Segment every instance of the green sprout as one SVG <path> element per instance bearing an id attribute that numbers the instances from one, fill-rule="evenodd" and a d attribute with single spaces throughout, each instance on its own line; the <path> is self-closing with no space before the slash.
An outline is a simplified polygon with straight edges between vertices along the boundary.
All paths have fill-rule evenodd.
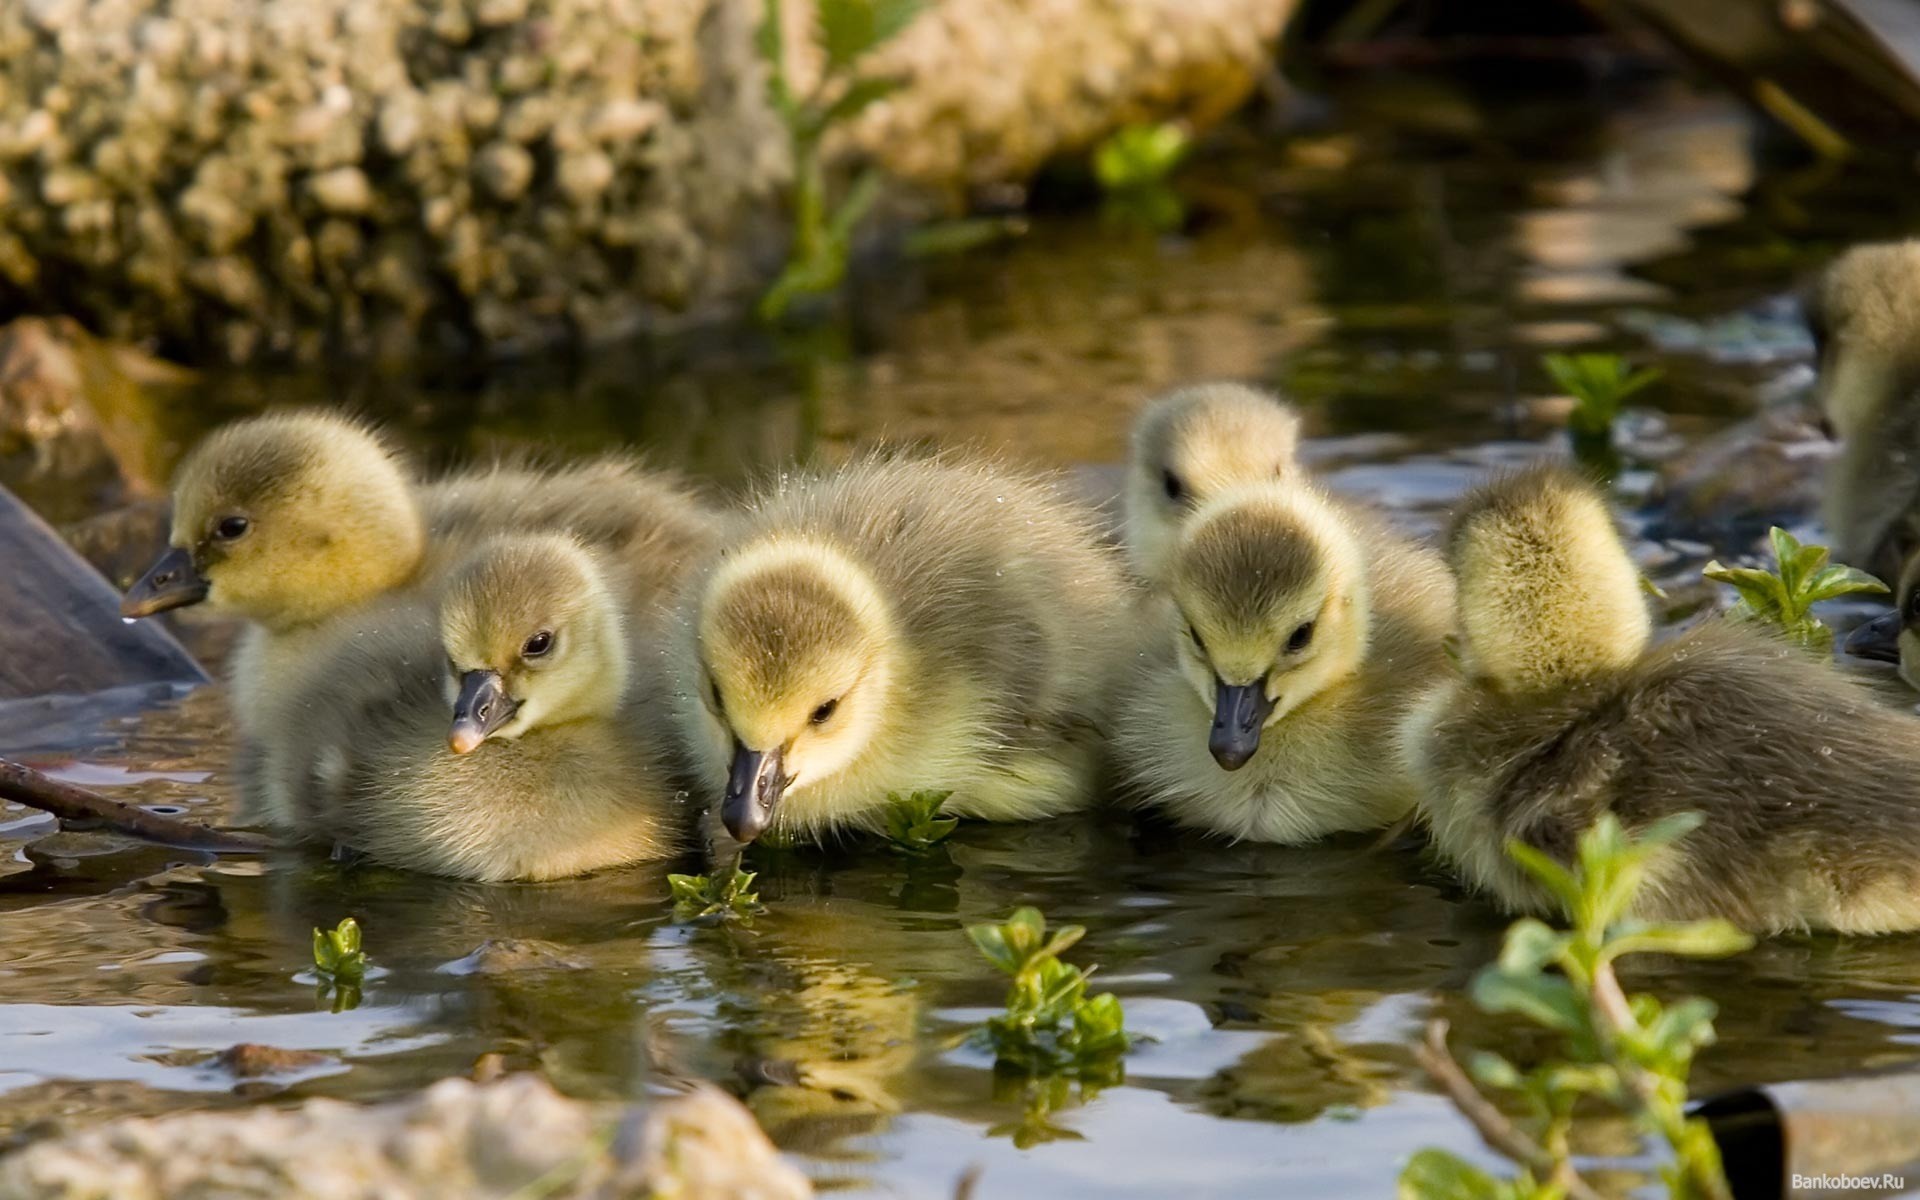
<path id="1" fill-rule="evenodd" d="M 757 874 L 736 867 L 729 872 L 716 871 L 711 875 L 668 874 L 676 914 L 684 918 L 699 918 L 718 914 L 724 916 L 748 916 L 759 907 L 759 894 L 750 889 Z"/>
<path id="2" fill-rule="evenodd" d="M 1190 135 L 1182 123 L 1133 124 L 1115 131 L 1096 148 L 1093 157 L 1093 174 L 1106 196 L 1103 215 L 1158 231 L 1176 229 L 1185 219 L 1185 206 L 1169 182 L 1172 173 L 1184 158 L 1190 146 Z"/>
<path id="3" fill-rule="evenodd" d="M 1625 399 L 1659 380 L 1664 374 L 1659 368 L 1630 369 L 1621 355 L 1609 353 L 1549 354 L 1542 356 L 1541 364 L 1559 388 L 1576 400 L 1568 421 L 1569 433 L 1576 459 L 1610 476 L 1617 472 L 1620 464 L 1614 447 L 1612 431 Z"/>
<path id="4" fill-rule="evenodd" d="M 1702 570 L 1705 577 L 1735 587 L 1739 597 L 1732 615 L 1776 625 L 1795 643 L 1822 654 L 1831 650 L 1833 631 L 1810 612 L 1813 604 L 1849 594 L 1888 593 L 1888 586 L 1876 577 L 1852 567 L 1829 563 L 1830 551 L 1822 545 L 1804 545 L 1780 527 L 1769 529 L 1776 569 L 1726 567 L 1714 559 Z"/>
<path id="5" fill-rule="evenodd" d="M 1034 907 L 1021 907 L 1003 924 L 978 924 L 967 927 L 967 933 L 986 958 L 1012 980 L 1003 1013 L 987 1020 L 986 1035 L 1000 1065 L 1031 1076 L 1064 1073 L 1095 1082 L 1106 1082 L 1118 1076 L 1118 1061 L 1129 1045 L 1120 1004 L 1111 992 L 1089 997 L 1085 992 L 1091 972 L 1062 962 L 1058 956 L 1085 936 L 1083 926 L 1065 926 L 1048 937 L 1045 917 Z"/>
<path id="6" fill-rule="evenodd" d="M 759 55 L 769 71 L 768 98 L 787 131 L 793 165 L 793 240 L 787 264 L 758 306 L 763 321 L 778 321 L 798 296 L 832 292 L 843 282 L 851 252 L 853 230 L 879 196 L 880 176 L 870 168 L 859 173 L 835 202 L 831 198 L 821 143 L 831 129 L 851 120 L 899 87 L 900 80 L 854 76 L 861 59 L 902 31 L 920 11 L 926 0 L 815 0 L 815 37 L 822 63 L 818 83 L 801 95 L 788 77 L 780 0 L 766 0 L 756 42 Z"/>
<path id="7" fill-rule="evenodd" d="M 951 795 L 951 791 L 915 791 L 904 797 L 896 793 L 889 793 L 886 820 L 887 838 L 896 849 L 913 854 L 922 854 L 937 846 L 950 836 L 958 825 L 958 818 L 941 816 L 941 807 Z"/>
<path id="8" fill-rule="evenodd" d="M 316 991 L 318 1001 L 329 1004 L 332 1012 L 346 1011 L 357 1007 L 361 999 L 361 990 L 367 967 L 360 928 L 354 918 L 347 917 L 331 930 L 313 929 L 312 955 L 315 968 L 320 978 Z"/>
<path id="9" fill-rule="evenodd" d="M 1661 1172 L 1669 1196 L 1686 1200 L 1727 1200 L 1729 1193 L 1717 1147 L 1704 1121 L 1686 1115 L 1688 1076 L 1697 1051 L 1713 1042 L 1715 1005 L 1697 996 L 1667 1006 L 1651 995 L 1625 995 L 1614 972 L 1614 962 L 1629 954 L 1653 953 L 1706 958 L 1737 954 L 1752 946 L 1752 937 L 1725 921 L 1651 922 L 1630 917 L 1636 894 L 1651 870 L 1680 838 L 1700 824 L 1698 813 L 1666 818 L 1631 838 L 1611 814 L 1604 815 L 1583 835 L 1571 867 L 1517 841 L 1507 851 L 1567 913 L 1572 928 L 1561 930 L 1529 917 L 1509 926 L 1498 961 L 1480 973 L 1471 991 L 1482 1011 L 1520 1017 L 1557 1035 L 1560 1054 L 1528 1070 L 1493 1052 L 1476 1053 L 1464 1070 L 1448 1048 L 1446 1021 L 1431 1022 L 1419 1059 L 1487 1143 L 1521 1168 L 1515 1178 L 1501 1179 L 1446 1152 L 1431 1148 L 1415 1153 L 1401 1176 L 1398 1194 L 1406 1200 L 1595 1200 L 1597 1192 L 1579 1173 L 1570 1143 L 1577 1108 L 1601 1102 L 1626 1115 L 1642 1135 L 1664 1142 L 1672 1158 Z M 1512 1120 L 1489 1097 L 1489 1092 L 1508 1096 L 1524 1115 Z"/>

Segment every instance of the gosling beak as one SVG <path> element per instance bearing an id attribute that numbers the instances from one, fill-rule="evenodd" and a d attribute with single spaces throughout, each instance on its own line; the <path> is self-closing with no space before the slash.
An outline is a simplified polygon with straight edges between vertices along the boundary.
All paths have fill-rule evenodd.
<path id="1" fill-rule="evenodd" d="M 783 752 L 779 749 L 764 751 L 751 750 L 736 741 L 729 778 L 721 812 L 722 821 L 730 835 L 739 843 L 751 843 L 771 825 L 777 804 L 791 780 L 783 771 Z"/>
<path id="2" fill-rule="evenodd" d="M 142 618 L 173 609 L 192 605 L 206 599 L 210 586 L 193 565 L 190 551 L 174 546 L 161 556 L 125 593 L 120 604 L 120 613 L 127 618 Z"/>
<path id="3" fill-rule="evenodd" d="M 1264 679 L 1247 685 L 1233 686 L 1216 679 L 1216 711 L 1209 738 L 1209 750 L 1218 764 L 1229 772 L 1245 765 L 1258 751 L 1263 726 L 1274 707 L 1274 701 L 1267 698 Z"/>
<path id="4" fill-rule="evenodd" d="M 454 706 L 454 720 L 448 736 L 448 746 L 455 754 L 467 754 L 475 749 L 515 713 L 518 705 L 505 691 L 503 681 L 497 672 L 485 670 L 471 670 L 462 675 L 460 690 Z"/>
<path id="5" fill-rule="evenodd" d="M 1899 639 L 1903 627 L 1900 610 L 1896 609 L 1862 624 L 1851 631 L 1843 644 L 1845 654 L 1861 659 L 1896 663 L 1900 661 Z"/>

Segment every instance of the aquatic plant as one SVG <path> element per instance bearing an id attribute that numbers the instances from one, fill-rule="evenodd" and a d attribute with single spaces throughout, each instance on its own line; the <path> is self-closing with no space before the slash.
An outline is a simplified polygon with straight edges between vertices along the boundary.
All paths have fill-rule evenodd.
<path id="1" fill-rule="evenodd" d="M 367 961 L 362 945 L 361 931 L 354 917 L 343 918 L 333 930 L 313 929 L 312 958 L 319 979 L 315 998 L 335 1013 L 355 1009 L 361 1001 Z"/>
<path id="2" fill-rule="evenodd" d="M 888 841 L 898 850 L 916 854 L 925 853 L 941 843 L 957 828 L 958 818 L 941 816 L 941 807 L 951 795 L 951 791 L 915 791 L 905 796 L 889 792 L 886 825 Z"/>
<path id="3" fill-rule="evenodd" d="M 1849 566 L 1829 563 L 1830 552 L 1826 546 L 1804 545 L 1780 527 L 1772 527 L 1769 534 L 1775 561 L 1775 569 L 1726 567 L 1714 559 L 1703 570 L 1704 577 L 1733 586 L 1739 597 L 1731 615 L 1776 625 L 1795 643 L 1822 654 L 1831 650 L 1834 632 L 1810 611 L 1815 603 L 1850 594 L 1887 593 L 1889 587 L 1875 576 Z"/>
<path id="4" fill-rule="evenodd" d="M 1613 443 L 1613 428 L 1626 398 L 1659 380 L 1664 374 L 1659 368 L 1630 369 L 1621 355 L 1609 353 L 1549 354 L 1543 356 L 1540 363 L 1561 390 L 1572 396 L 1576 403 L 1568 418 L 1569 435 L 1576 458 L 1610 476 L 1618 470 L 1619 464 Z"/>
<path id="5" fill-rule="evenodd" d="M 967 927 L 968 935 L 987 960 L 1012 979 L 1003 1013 L 989 1019 L 984 1028 L 998 1065 L 1029 1075 L 1068 1074 L 1101 1082 L 1118 1077 L 1120 1057 L 1130 1045 L 1120 1004 L 1111 992 L 1089 997 L 1085 990 L 1093 968 L 1083 969 L 1062 962 L 1058 956 L 1085 936 L 1084 926 L 1064 926 L 1048 937 L 1046 917 L 1036 908 L 1021 907 L 1003 924 L 984 923 Z"/>
<path id="6" fill-rule="evenodd" d="M 1175 122 L 1127 125 L 1113 133 L 1097 146 L 1092 159 L 1095 178 L 1106 195 L 1103 216 L 1161 231 L 1175 229 L 1185 220 L 1185 206 L 1168 182 L 1173 171 L 1185 157 L 1191 141 L 1186 126 Z"/>
<path id="7" fill-rule="evenodd" d="M 710 875 L 668 874 L 668 879 L 677 916 L 695 918 L 716 915 L 747 916 L 759 907 L 759 895 L 751 889 L 757 874 L 735 866 L 731 871 L 716 871 Z"/>
<path id="8" fill-rule="evenodd" d="M 872 168 L 861 170 L 836 201 L 831 197 L 821 146 L 829 130 L 852 119 L 897 88 L 899 80 L 855 76 L 860 60 L 903 30 L 920 11 L 926 0 L 814 0 L 814 35 L 821 58 L 820 79 L 803 96 L 788 76 L 785 39 L 781 21 L 781 0 L 766 0 L 756 42 L 758 52 L 769 73 L 768 96 L 786 131 L 793 163 L 793 239 L 787 264 L 758 305 L 762 320 L 777 321 L 797 297 L 834 291 L 844 278 L 851 252 L 852 232 L 877 198 L 881 179 Z"/>
<path id="9" fill-rule="evenodd" d="M 1660 1169 L 1669 1196 L 1689 1200 L 1725 1200 L 1729 1193 L 1716 1145 L 1704 1121 L 1686 1116 L 1687 1081 L 1695 1053 L 1713 1041 L 1714 1003 L 1696 996 L 1666 1006 L 1650 994 L 1625 995 L 1613 964 L 1628 954 L 1655 953 L 1694 957 L 1721 957 L 1741 952 L 1753 944 L 1750 936 L 1723 920 L 1676 923 L 1646 922 L 1628 917 L 1636 892 L 1671 845 L 1700 824 L 1700 815 L 1686 812 L 1659 822 L 1630 838 L 1611 814 L 1604 815 L 1582 836 L 1571 867 L 1516 841 L 1507 851 L 1569 913 L 1571 929 L 1560 930 L 1528 917 L 1509 926 L 1498 961 L 1481 972 L 1473 984 L 1472 999 L 1484 1012 L 1522 1017 L 1558 1036 L 1559 1055 L 1527 1070 L 1495 1052 L 1477 1052 L 1464 1070 L 1446 1045 L 1447 1022 L 1431 1021 L 1418 1059 L 1490 1146 L 1521 1168 L 1516 1178 L 1501 1179 L 1447 1152 L 1431 1148 L 1416 1152 L 1401 1176 L 1398 1193 L 1406 1200 L 1594 1200 L 1597 1194 L 1575 1167 L 1570 1141 L 1577 1108 L 1599 1101 L 1626 1115 L 1643 1135 L 1665 1143 L 1672 1160 Z M 1517 1102 L 1524 1115 L 1512 1120 L 1488 1096 L 1502 1093 Z"/>

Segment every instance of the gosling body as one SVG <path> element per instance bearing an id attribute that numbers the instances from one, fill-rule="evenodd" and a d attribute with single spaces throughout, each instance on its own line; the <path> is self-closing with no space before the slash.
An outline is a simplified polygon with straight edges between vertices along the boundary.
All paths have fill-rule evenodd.
<path id="1" fill-rule="evenodd" d="M 747 842 L 769 829 L 811 841 L 838 829 L 879 827 L 889 793 L 949 789 L 948 813 L 999 821 L 1042 818 L 1084 807 L 1092 798 L 1098 749 L 1115 678 L 1129 654 L 1133 599 L 1117 554 L 1101 543 L 1092 514 L 1065 500 L 1057 481 L 958 456 L 929 459 L 871 457 L 829 475 L 789 477 L 751 504 L 734 541 L 689 586 L 673 646 L 677 724 L 703 788 L 732 837 Z"/>
<path id="2" fill-rule="evenodd" d="M 1726 918 L 1756 933 L 1818 928 L 1865 934 L 1920 928 L 1920 812 L 1912 793 L 1920 771 L 1920 723 L 1878 705 L 1867 690 L 1821 661 L 1750 624 L 1716 620 L 1654 647 L 1644 597 L 1604 496 L 1589 482 L 1547 467 L 1497 482 L 1465 502 L 1450 537 L 1449 557 L 1459 585 L 1462 673 L 1429 692 L 1406 724 L 1403 749 L 1422 784 L 1421 808 L 1437 853 L 1469 882 L 1514 912 L 1550 912 L 1553 901 L 1506 857 L 1505 844 L 1515 839 L 1569 862 L 1580 833 L 1603 813 L 1613 813 L 1631 833 L 1679 812 L 1705 817 L 1642 889 L 1636 915 L 1650 919 Z"/>
<path id="3" fill-rule="evenodd" d="M 1443 642 L 1452 621 L 1451 582 L 1438 555 L 1395 532 L 1375 513 L 1333 500 L 1302 482 L 1266 482 L 1228 490 L 1194 512 L 1173 546 L 1155 630 L 1116 719 L 1116 753 L 1137 803 L 1163 809 L 1181 823 L 1231 838 L 1297 844 L 1339 832 L 1381 828 L 1405 816 L 1415 800 L 1414 781 L 1387 747 L 1410 699 L 1445 669 Z"/>
<path id="4" fill-rule="evenodd" d="M 1238 383 L 1211 383 L 1179 388 L 1153 401 L 1135 418 L 1123 497 L 1125 541 L 1133 570 L 1144 579 L 1162 581 L 1181 526 L 1194 511 L 1225 490 L 1242 485 L 1290 477 L 1295 473 L 1301 423 L 1291 406 L 1262 391 Z"/>

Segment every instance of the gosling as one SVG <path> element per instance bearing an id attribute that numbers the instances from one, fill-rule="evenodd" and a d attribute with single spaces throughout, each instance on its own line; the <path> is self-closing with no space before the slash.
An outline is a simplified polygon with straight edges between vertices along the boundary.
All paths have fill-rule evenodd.
<path id="1" fill-rule="evenodd" d="M 1264 482 L 1226 490 L 1194 512 L 1173 544 L 1155 644 L 1135 673 L 1116 722 L 1116 755 L 1139 803 L 1164 809 L 1182 824 L 1234 838 L 1296 845 L 1338 832 L 1382 828 L 1405 816 L 1415 802 L 1415 783 L 1387 747 L 1411 697 L 1441 675 L 1452 614 L 1452 584 L 1438 554 L 1399 535 L 1371 512 L 1335 501 L 1302 482 Z"/>
<path id="2" fill-rule="evenodd" d="M 623 604 L 602 558 L 571 536 L 517 533 L 489 540 L 450 573 L 437 608 L 423 602 L 389 601 L 380 622 L 335 641 L 315 671 L 321 680 L 285 718 L 296 725 L 311 753 L 283 789 L 303 802 L 281 813 L 282 825 L 303 836 L 342 843 L 390 866 L 479 881 L 548 880 L 675 854 L 681 847 L 683 821 L 650 727 L 658 709 L 637 685 Z"/>
<path id="3" fill-rule="evenodd" d="M 1866 689 L 1815 658 L 1747 622 L 1712 621 L 1655 647 L 1639 578 L 1600 490 L 1563 469 L 1547 466 L 1496 481 L 1465 501 L 1451 531 L 1448 555 L 1458 581 L 1461 674 L 1431 690 L 1406 723 L 1402 747 L 1422 785 L 1421 810 L 1440 858 L 1510 911 L 1548 913 L 1555 902 L 1508 858 L 1504 846 L 1515 839 L 1566 863 L 1580 835 L 1600 814 L 1612 812 L 1631 834 L 1677 812 L 1698 811 L 1705 819 L 1647 883 L 1635 915 L 1656 921 L 1722 917 L 1756 933 L 1817 929 L 1866 934 L 1920 928 L 1920 807 L 1913 802 L 1913 781 L 1920 776 L 1920 723 L 1877 704 Z"/>
<path id="4" fill-rule="evenodd" d="M 1920 240 L 1855 247 L 1831 265 L 1809 302 L 1808 314 L 1819 356 L 1821 407 L 1830 431 L 1841 441 L 1840 451 L 1829 470 L 1823 516 L 1835 542 L 1836 557 L 1891 580 L 1899 573 L 1906 558 L 1920 547 Z"/>
<path id="5" fill-rule="evenodd" d="M 1863 659 L 1897 664 L 1899 676 L 1911 687 L 1920 691 L 1920 550 L 1909 557 L 1899 576 L 1895 590 L 1896 604 L 1894 609 L 1860 625 L 1850 632 L 1842 647 L 1847 654 Z"/>
<path id="6" fill-rule="evenodd" d="M 699 777 L 720 794 L 719 819 L 733 839 L 746 844 L 771 829 L 792 840 L 817 840 L 834 830 L 880 826 L 889 793 L 948 789 L 950 814 L 1001 821 L 1044 818 L 1082 808 L 1093 798 L 1099 744 L 1114 681 L 1131 652 L 1133 598 L 1116 552 L 1102 544 L 1092 513 L 1066 502 L 1057 483 L 967 458 L 901 459 L 869 457 L 830 475 L 787 478 L 748 507 L 737 540 L 688 585 L 673 647 L 676 720 Z"/>
<path id="7" fill-rule="evenodd" d="M 1294 410 L 1274 397 L 1239 383 L 1211 383 L 1177 389 L 1150 403 L 1136 419 L 1132 434 L 1123 502 L 1124 536 L 1133 570 L 1145 580 L 1163 581 L 1180 526 L 1193 511 L 1224 489 L 1243 484 L 1288 477 L 1295 471 L 1301 422 Z"/>

